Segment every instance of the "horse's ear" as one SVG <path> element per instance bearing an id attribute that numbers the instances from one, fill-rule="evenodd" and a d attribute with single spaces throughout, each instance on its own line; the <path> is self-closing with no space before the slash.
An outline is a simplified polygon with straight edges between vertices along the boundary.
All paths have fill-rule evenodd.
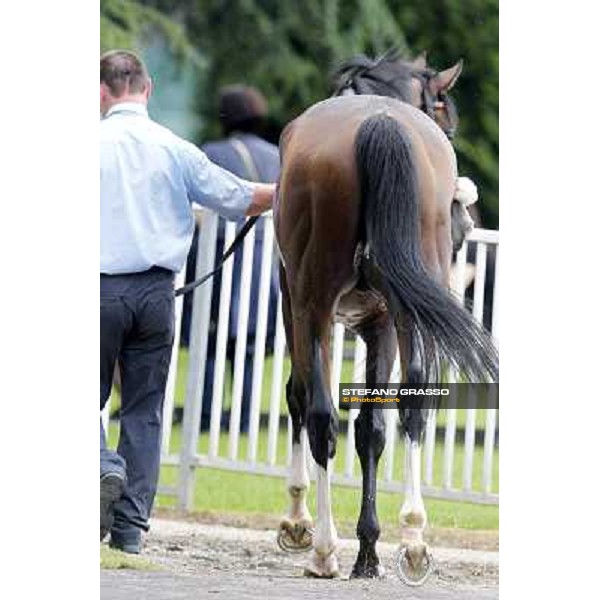
<path id="1" fill-rule="evenodd" d="M 425 70 L 427 66 L 426 64 L 427 56 L 427 51 L 423 50 L 411 63 L 411 66 L 416 70 Z"/>
<path id="2" fill-rule="evenodd" d="M 456 82 L 462 71 L 463 65 L 463 61 L 461 58 L 454 66 L 438 73 L 432 80 L 432 82 L 435 86 L 438 93 L 450 90 Z"/>

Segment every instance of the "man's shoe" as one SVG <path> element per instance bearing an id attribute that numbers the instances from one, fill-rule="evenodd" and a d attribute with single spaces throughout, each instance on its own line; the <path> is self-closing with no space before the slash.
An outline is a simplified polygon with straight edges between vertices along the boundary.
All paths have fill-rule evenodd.
<path id="1" fill-rule="evenodd" d="M 100 484 L 100 541 L 102 541 L 112 527 L 113 521 L 113 507 L 115 502 L 119 500 L 124 490 L 125 484 L 124 478 L 120 474 L 114 473 L 109 473 L 101 477 Z"/>
<path id="2" fill-rule="evenodd" d="M 109 547 L 120 551 L 125 553 L 132 554 L 140 554 L 141 550 L 141 540 L 137 542 L 128 542 L 124 543 L 116 542 L 112 537 L 109 543 Z"/>
<path id="3" fill-rule="evenodd" d="M 121 523 L 115 523 L 111 532 L 111 538 L 109 544 L 110 547 L 129 554 L 139 554 L 141 551 L 142 542 L 141 530 L 135 527 L 131 527 L 129 526 L 123 527 Z"/>

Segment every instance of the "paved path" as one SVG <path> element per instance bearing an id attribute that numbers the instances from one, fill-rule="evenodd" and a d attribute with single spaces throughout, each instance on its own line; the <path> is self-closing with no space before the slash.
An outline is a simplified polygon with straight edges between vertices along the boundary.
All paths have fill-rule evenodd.
<path id="1" fill-rule="evenodd" d="M 188 600 L 205 598 L 235 600 L 253 600 L 271 598 L 279 598 L 287 600 L 318 599 L 362 600 L 369 598 L 380 600 L 498 600 L 498 586 L 466 585 L 431 582 L 418 589 L 408 588 L 396 580 L 387 579 L 367 582 L 336 580 L 326 580 L 320 581 L 298 577 L 220 574 L 203 576 L 179 575 L 161 572 L 127 571 L 103 571 L 101 575 L 101 600 Z"/>
<path id="2" fill-rule="evenodd" d="M 162 520 L 153 520 L 151 535 L 147 537 L 143 556 L 157 566 L 157 571 L 101 571 L 101 600 L 190 600 L 200 598 L 252 599 L 275 598 L 294 600 L 317 598 L 352 600 L 365 598 L 415 600 L 489 600 L 498 598 L 498 557 L 497 553 L 443 548 L 432 549 L 436 560 L 436 571 L 425 586 L 415 590 L 404 585 L 398 579 L 393 569 L 396 546 L 382 542 L 377 548 L 388 575 L 380 580 L 348 580 L 347 576 L 356 555 L 357 545 L 356 540 L 340 540 L 339 555 L 342 578 L 337 580 L 315 580 L 302 577 L 302 570 L 308 555 L 291 555 L 281 552 L 276 545 L 274 532 Z"/>

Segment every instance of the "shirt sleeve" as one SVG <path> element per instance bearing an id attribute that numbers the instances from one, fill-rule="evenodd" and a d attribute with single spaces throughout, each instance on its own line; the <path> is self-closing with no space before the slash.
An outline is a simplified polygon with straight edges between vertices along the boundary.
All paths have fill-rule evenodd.
<path id="1" fill-rule="evenodd" d="M 215 211 L 222 216 L 231 220 L 237 220 L 244 217 L 248 208 L 251 204 L 255 188 L 255 184 L 240 178 L 210 161 L 204 152 L 189 142 L 181 140 L 180 153 L 185 182 L 189 199 L 193 202 Z"/>

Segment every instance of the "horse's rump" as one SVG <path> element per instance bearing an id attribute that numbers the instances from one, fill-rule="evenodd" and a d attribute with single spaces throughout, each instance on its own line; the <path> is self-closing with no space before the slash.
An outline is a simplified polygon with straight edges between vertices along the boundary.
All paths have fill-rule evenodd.
<path id="1" fill-rule="evenodd" d="M 340 299 L 355 287 L 361 275 L 356 251 L 369 245 L 375 250 L 373 262 L 381 275 L 378 285 L 374 279 L 366 283 L 385 295 L 394 318 L 407 317 L 418 334 L 422 358 L 430 366 L 438 356 L 460 365 L 473 380 L 497 374 L 497 360 L 491 343 L 469 315 L 453 301 L 447 291 L 452 247 L 450 225 L 450 210 L 456 177 L 456 163 L 452 148 L 440 129 L 423 113 L 402 102 L 378 96 L 355 96 L 327 100 L 312 107 L 297 119 L 285 135 L 279 198 L 275 224 L 293 304 L 302 311 L 322 312 L 316 320 L 331 319 Z M 348 311 L 348 297 L 342 303 Z"/>
<path id="2" fill-rule="evenodd" d="M 297 270 L 327 271 L 328 254 L 336 265 L 336 279 L 344 275 L 347 280 L 343 286 L 349 285 L 356 275 L 353 268 L 357 246 L 364 238 L 364 230 L 361 225 L 361 202 L 356 160 L 355 145 L 357 131 L 366 118 L 380 113 L 389 115 L 400 122 L 413 142 L 416 161 L 421 172 L 436 170 L 436 179 L 418 177 L 417 185 L 422 186 L 422 230 L 432 232 L 425 241 L 423 250 L 433 270 L 440 271 L 440 263 L 446 262 L 446 250 L 438 257 L 438 229 L 442 229 L 442 241 L 450 238 L 449 219 L 456 165 L 453 150 L 440 129 L 422 112 L 400 101 L 385 97 L 364 95 L 328 99 L 311 107 L 286 128 L 281 140 L 282 162 L 278 201 L 275 210 L 275 222 L 279 246 L 286 269 L 291 269 L 288 278 L 292 286 L 298 275 Z"/>

